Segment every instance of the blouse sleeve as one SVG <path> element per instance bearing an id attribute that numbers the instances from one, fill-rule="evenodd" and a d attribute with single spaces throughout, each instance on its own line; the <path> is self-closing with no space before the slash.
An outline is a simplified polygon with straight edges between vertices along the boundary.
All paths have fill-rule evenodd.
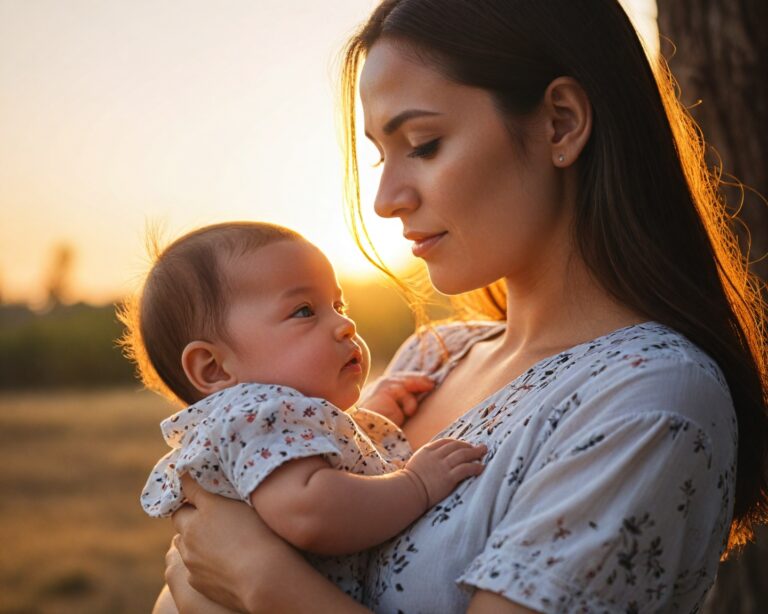
<path id="1" fill-rule="evenodd" d="M 615 377 L 605 387 L 584 387 L 550 415 L 548 428 L 523 470 L 509 475 L 520 484 L 484 546 L 458 580 L 464 586 L 498 593 L 510 600 L 544 613 L 677 611 L 676 602 L 692 590 L 699 597 L 711 585 L 730 525 L 735 473 L 735 433 L 731 396 L 713 376 L 696 364 L 661 361 Z"/>

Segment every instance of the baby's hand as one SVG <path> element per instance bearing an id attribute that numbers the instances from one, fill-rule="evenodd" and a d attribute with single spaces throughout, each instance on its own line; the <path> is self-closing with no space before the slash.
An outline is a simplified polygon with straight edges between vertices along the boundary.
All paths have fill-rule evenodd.
<path id="1" fill-rule="evenodd" d="M 444 438 L 429 443 L 417 450 L 406 464 L 404 470 L 413 478 L 415 473 L 415 481 L 420 482 L 426 495 L 428 509 L 446 497 L 465 478 L 478 475 L 483 471 L 484 465 L 477 462 L 487 451 L 487 447 L 483 445 L 476 446 L 460 440 L 448 438 Z"/>
<path id="2" fill-rule="evenodd" d="M 424 392 L 431 391 L 435 385 L 434 381 L 427 376 L 413 372 L 401 372 L 386 377 L 382 377 L 366 387 L 358 404 L 359 406 L 384 416 L 393 422 L 398 426 L 402 426 L 407 417 L 413 416 L 418 407 L 417 394 Z"/>

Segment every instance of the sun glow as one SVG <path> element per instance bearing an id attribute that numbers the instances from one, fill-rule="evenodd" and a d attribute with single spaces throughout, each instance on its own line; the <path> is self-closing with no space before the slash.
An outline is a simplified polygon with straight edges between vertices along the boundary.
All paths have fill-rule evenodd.
<path id="1" fill-rule="evenodd" d="M 335 0 L 321 3 L 302 0 L 235 1 L 215 5 L 201 0 L 104 2 L 44 0 L 0 3 L 0 295 L 1 301 L 40 301 L 53 256 L 64 244 L 74 250 L 69 300 L 110 301 L 133 289 L 147 266 L 143 245 L 146 226 L 160 223 L 170 238 L 200 225 L 234 219 L 257 219 L 291 226 L 324 249 L 342 274 L 361 278 L 376 272 L 360 254 L 345 226 L 342 197 L 342 163 L 336 124 L 338 55 L 348 35 L 367 15 L 377 0 Z M 412 259 L 397 220 L 378 220 L 369 206 L 365 216 L 371 236 L 386 264 L 397 269 Z M 361 143 L 362 203 L 373 203 L 378 172 L 370 167 L 376 157 Z"/>

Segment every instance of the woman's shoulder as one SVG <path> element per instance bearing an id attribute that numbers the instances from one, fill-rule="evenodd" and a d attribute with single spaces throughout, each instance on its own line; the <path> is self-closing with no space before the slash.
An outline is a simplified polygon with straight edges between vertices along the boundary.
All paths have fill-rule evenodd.
<path id="1" fill-rule="evenodd" d="M 605 372 L 606 376 L 602 380 L 612 377 L 631 376 L 633 373 L 652 370 L 664 379 L 685 378 L 687 374 L 704 376 L 710 379 L 728 394 L 728 388 L 724 375 L 714 359 L 691 340 L 675 330 L 657 322 L 647 322 L 628 326 L 614 331 L 577 347 L 582 368 L 589 367 L 590 377 L 597 378 Z"/>
<path id="2" fill-rule="evenodd" d="M 423 326 L 404 341 L 391 361 L 388 371 L 418 371 L 424 373 L 432 373 L 448 361 L 459 357 L 468 351 L 476 342 L 493 336 L 504 330 L 505 323 L 496 321 L 476 321 L 454 320 Z"/>
<path id="3" fill-rule="evenodd" d="M 626 419 L 662 414 L 693 422 L 706 427 L 715 426 L 729 428 L 734 422 L 733 402 L 724 376 L 716 361 L 691 340 L 668 326 L 655 322 L 646 322 L 621 329 L 577 347 L 573 353 L 572 374 L 581 402 L 595 401 L 593 406 L 606 408 L 614 418 L 620 416 Z"/>

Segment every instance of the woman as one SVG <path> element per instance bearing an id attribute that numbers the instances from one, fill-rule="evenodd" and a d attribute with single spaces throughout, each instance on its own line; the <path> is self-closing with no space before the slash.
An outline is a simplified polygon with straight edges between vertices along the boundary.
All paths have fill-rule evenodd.
<path id="1" fill-rule="evenodd" d="M 440 434 L 488 443 L 485 471 L 395 539 L 373 550 L 365 604 L 355 604 L 266 531 L 248 508 L 206 495 L 187 483 L 195 507 L 177 513 L 178 546 L 194 587 L 231 608 L 252 611 L 577 612 L 696 611 L 711 585 L 720 556 L 743 544 L 766 513 L 766 446 L 764 310 L 756 280 L 749 277 L 706 168 L 695 128 L 676 100 L 668 78 L 655 76 L 631 24 L 616 0 L 384 0 L 348 47 L 345 68 L 349 192 L 358 217 L 354 94 L 358 68 L 367 135 L 381 152 L 383 169 L 374 209 L 380 216 L 399 219 L 416 255 L 424 259 L 436 290 L 461 297 L 485 322 L 437 327 L 436 335 L 408 340 L 389 368 L 431 374 L 439 384 L 403 427 L 415 447 Z M 205 611 L 204 600 L 190 589 L 177 550 L 169 551 L 168 581 L 181 610 Z"/>

